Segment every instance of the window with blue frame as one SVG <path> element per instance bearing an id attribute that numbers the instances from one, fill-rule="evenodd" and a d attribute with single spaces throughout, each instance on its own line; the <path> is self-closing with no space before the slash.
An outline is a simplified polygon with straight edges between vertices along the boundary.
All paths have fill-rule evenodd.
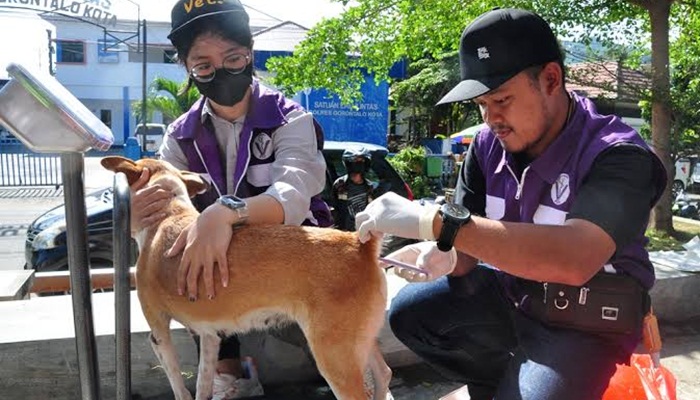
<path id="1" fill-rule="evenodd" d="M 59 63 L 69 63 L 80 64 L 85 63 L 85 43 L 82 41 L 56 40 L 56 61 Z"/>

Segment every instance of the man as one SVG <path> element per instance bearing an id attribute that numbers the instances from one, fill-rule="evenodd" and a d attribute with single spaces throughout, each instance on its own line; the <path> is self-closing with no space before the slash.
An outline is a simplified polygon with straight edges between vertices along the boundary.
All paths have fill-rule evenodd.
<path id="1" fill-rule="evenodd" d="M 440 209 L 421 207 L 391 194 L 379 197 L 357 216 L 358 231 L 363 241 L 374 231 L 429 240 L 398 251 L 388 257 L 422 266 L 425 273 L 405 274 L 410 280 L 429 282 L 406 286 L 394 299 L 390 312 L 390 325 L 398 338 L 420 356 L 452 378 L 467 382 L 471 400 L 496 399 L 544 400 L 549 399 L 585 400 L 600 399 L 618 363 L 627 362 L 641 336 L 641 319 L 648 310 L 648 292 L 655 279 L 644 245 L 649 212 L 667 184 L 663 165 L 636 132 L 617 117 L 598 114 L 592 101 L 566 91 L 562 53 L 548 23 L 529 11 L 497 8 L 480 16 L 464 30 L 460 43 L 461 82 L 438 103 L 473 100 L 479 107 L 486 125 L 471 144 L 456 187 L 455 204 Z M 454 245 L 460 256 L 456 263 L 449 254 Z"/>
<path id="2" fill-rule="evenodd" d="M 342 161 L 346 170 L 346 174 L 336 179 L 332 188 L 332 197 L 336 212 L 336 227 L 341 230 L 350 231 L 355 231 L 355 218 L 356 214 L 364 210 L 372 199 L 375 185 L 370 181 L 366 177 L 371 165 L 371 154 L 366 148 L 362 147 L 358 149 L 347 149 L 343 152 Z"/>

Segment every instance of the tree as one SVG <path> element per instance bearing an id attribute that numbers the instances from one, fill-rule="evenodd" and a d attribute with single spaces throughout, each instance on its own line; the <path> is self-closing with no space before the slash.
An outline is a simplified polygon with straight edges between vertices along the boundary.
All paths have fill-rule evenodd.
<path id="1" fill-rule="evenodd" d="M 418 60 L 428 55 L 434 58 L 447 51 L 457 49 L 460 34 L 467 22 L 489 9 L 501 5 L 501 1 L 437 0 L 426 1 L 410 0 L 355 0 L 350 7 L 345 0 L 346 10 L 337 17 L 324 20 L 309 31 L 307 38 L 296 48 L 293 57 L 271 59 L 267 65 L 274 74 L 274 83 L 287 93 L 295 93 L 305 88 L 326 88 L 347 103 L 359 100 L 363 69 L 374 75 L 377 81 L 387 80 L 390 65 L 401 59 Z M 626 42 L 636 44 L 651 45 L 652 70 L 651 111 L 652 119 L 652 145 L 671 173 L 672 166 L 669 154 L 671 102 L 669 70 L 669 23 L 683 27 L 689 23 L 681 17 L 698 7 L 700 0 L 573 0 L 531 1 L 513 0 L 508 6 L 530 9 L 543 16 L 560 36 L 568 36 L 577 41 L 590 42 L 594 40 L 604 43 Z M 652 214 L 652 227 L 667 232 L 672 231 L 671 198 L 668 187 Z M 696 35 L 695 43 L 688 42 L 689 46 L 698 47 Z"/>
<path id="2" fill-rule="evenodd" d="M 164 120 L 171 121 L 175 119 L 190 109 L 195 102 L 199 99 L 200 93 L 194 85 L 190 86 L 187 91 L 184 91 L 188 81 L 181 83 L 161 77 L 157 77 L 149 86 L 149 91 L 146 101 L 147 101 L 148 119 L 151 120 L 153 111 L 158 111 L 162 113 Z M 141 123 L 141 101 L 134 101 L 132 104 L 132 112 L 136 119 L 137 123 Z"/>
<path id="3" fill-rule="evenodd" d="M 686 22 L 682 24 L 674 23 L 673 26 L 679 26 L 678 37 L 672 44 L 670 51 L 672 62 L 671 79 L 671 137 L 669 153 L 674 162 L 681 157 L 700 153 L 700 47 L 697 43 L 700 32 L 700 11 L 695 7 L 681 7 L 681 11 L 672 16 L 672 20 L 681 18 Z M 643 102 L 641 108 L 646 119 L 651 119 L 651 102 Z M 652 132 L 648 129 L 643 129 L 643 134 L 650 137 Z"/>
<path id="4" fill-rule="evenodd" d="M 439 107 L 434 107 L 442 96 L 460 81 L 457 51 L 452 51 L 435 57 L 429 56 L 411 63 L 409 67 L 408 77 L 391 85 L 390 94 L 395 108 L 409 111 L 408 123 L 409 129 L 408 134 L 409 138 L 422 138 L 432 133 L 449 134 L 481 122 L 477 107 L 470 103 L 455 103 Z"/>

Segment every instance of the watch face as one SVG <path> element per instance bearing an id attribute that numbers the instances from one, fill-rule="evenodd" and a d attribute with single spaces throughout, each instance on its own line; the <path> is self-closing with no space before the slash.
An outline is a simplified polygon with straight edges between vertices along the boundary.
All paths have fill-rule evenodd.
<path id="1" fill-rule="evenodd" d="M 470 214 L 469 210 L 465 207 L 449 203 L 444 205 L 443 212 L 454 218 L 458 219 L 462 219 L 469 218 Z"/>
<path id="2" fill-rule="evenodd" d="M 223 196 L 220 198 L 220 202 L 230 208 L 235 209 L 242 208 L 246 206 L 246 203 L 240 199 L 236 198 L 232 196 Z"/>

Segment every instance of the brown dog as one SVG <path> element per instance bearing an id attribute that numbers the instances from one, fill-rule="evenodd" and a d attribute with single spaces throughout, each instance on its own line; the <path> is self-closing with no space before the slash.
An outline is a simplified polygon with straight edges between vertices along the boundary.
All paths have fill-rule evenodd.
<path id="1" fill-rule="evenodd" d="M 216 297 L 212 300 L 189 301 L 187 297 L 178 295 L 176 278 L 179 257 L 167 258 L 163 254 L 174 242 L 181 231 L 196 219 L 199 214 L 190 201 L 190 197 L 206 189 L 206 183 L 196 174 L 178 170 L 166 162 L 146 158 L 136 162 L 120 157 L 105 157 L 101 164 L 110 171 L 125 173 L 129 184 L 136 183 L 144 167 L 150 171 L 149 185 L 158 184 L 176 194 L 164 210 L 167 216 L 162 222 L 136 233 L 140 251 L 136 273 L 137 291 L 143 313 L 151 329 L 152 346 L 166 373 L 177 400 L 193 399 L 184 384 L 169 328 L 171 319 L 178 321 L 200 336 L 201 344 L 196 400 L 210 399 L 221 333 L 243 332 L 263 328 L 278 315 L 297 322 L 305 334 L 319 370 L 338 399 L 386 399 L 391 373 L 376 345 L 377 335 L 383 323 L 386 300 L 386 281 L 378 262 L 379 245 L 376 238 L 362 245 L 355 234 L 331 229 L 277 225 L 261 226 L 246 226 L 235 230 L 228 251 L 230 283 L 225 289 L 215 271 Z M 374 383 L 369 391 L 364 389 L 363 375 L 368 367 Z M 204 292 L 203 282 L 198 291 Z"/>

